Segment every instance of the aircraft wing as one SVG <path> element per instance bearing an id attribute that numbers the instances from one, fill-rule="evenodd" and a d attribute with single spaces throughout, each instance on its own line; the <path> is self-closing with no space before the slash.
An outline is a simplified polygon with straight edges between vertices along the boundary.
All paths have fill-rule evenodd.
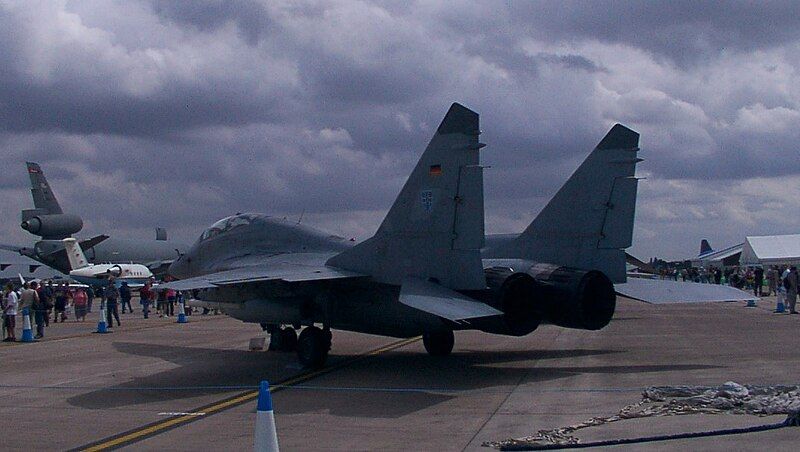
<path id="1" fill-rule="evenodd" d="M 212 273 L 187 279 L 160 284 L 157 289 L 189 290 L 213 288 L 234 285 L 274 281 L 295 282 L 364 278 L 368 276 L 363 274 L 327 266 L 317 263 L 304 263 L 298 260 L 286 261 L 276 258 L 260 264 Z"/>
<path id="2" fill-rule="evenodd" d="M 758 300 L 758 298 L 751 294 L 730 286 L 668 280 L 658 280 L 635 278 L 628 278 L 626 283 L 614 285 L 616 292 L 624 296 L 641 301 L 654 304 L 679 303 L 713 302 Z"/>
<path id="3" fill-rule="evenodd" d="M 502 312 L 484 303 L 478 301 L 440 285 L 417 278 L 405 278 L 401 286 L 399 301 L 406 305 L 422 311 L 427 312 L 452 321 L 458 321 L 473 318 L 485 317 L 504 314 Z"/>

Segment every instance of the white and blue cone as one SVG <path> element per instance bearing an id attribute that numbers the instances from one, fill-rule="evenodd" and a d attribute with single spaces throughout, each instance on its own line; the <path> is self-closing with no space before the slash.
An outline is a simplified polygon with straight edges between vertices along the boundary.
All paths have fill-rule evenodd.
<path id="1" fill-rule="evenodd" d="M 100 318 L 97 327 L 97 333 L 103 334 L 108 333 L 107 325 L 106 320 L 106 307 L 102 304 L 99 310 Z"/>
<path id="2" fill-rule="evenodd" d="M 255 433 L 254 448 L 254 452 L 278 452 L 279 448 L 273 411 L 271 395 L 268 382 L 263 380 L 260 384 L 257 408 Z"/>
<path id="3" fill-rule="evenodd" d="M 185 303 L 183 302 L 178 303 L 179 311 L 177 318 L 177 322 L 175 323 L 188 323 L 188 319 L 185 313 Z"/>
<path id="4" fill-rule="evenodd" d="M 30 316 L 30 312 L 27 308 L 23 310 L 23 327 L 21 339 L 21 342 L 35 342 L 34 338 L 31 323 Z"/>

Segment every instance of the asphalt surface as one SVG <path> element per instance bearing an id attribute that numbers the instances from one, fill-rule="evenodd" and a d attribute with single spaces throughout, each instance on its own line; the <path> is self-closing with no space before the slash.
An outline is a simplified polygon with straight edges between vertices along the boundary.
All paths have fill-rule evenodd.
<path id="1" fill-rule="evenodd" d="M 260 327 L 220 316 L 191 316 L 189 324 L 176 324 L 174 318 L 142 320 L 139 313 L 123 315 L 123 325 L 107 335 L 94 334 L 97 313 L 84 324 L 72 322 L 50 326 L 45 339 L 35 344 L 0 344 L 0 415 L 5 421 L 0 433 L 0 450 L 58 450 L 121 447 L 130 450 L 239 450 L 252 448 L 256 385 L 262 380 L 294 383 L 272 394 L 279 439 L 282 450 L 493 450 L 482 446 L 484 442 L 531 435 L 540 430 L 571 425 L 595 416 L 608 416 L 641 399 L 641 389 L 655 385 L 719 385 L 729 380 L 744 384 L 799 384 L 800 356 L 797 343 L 800 316 L 772 314 L 773 303 L 763 300 L 757 308 L 746 308 L 742 302 L 655 306 L 620 298 L 615 320 L 598 333 L 544 326 L 525 338 L 513 338 L 474 332 L 457 333 L 454 354 L 445 358 L 428 357 L 419 340 L 408 341 L 335 331 L 329 366 L 323 373 L 310 374 L 297 366 L 294 354 L 247 351 L 249 339 L 260 334 Z M 764 424 L 782 420 L 742 415 L 689 415 L 628 420 L 586 429 L 575 434 L 583 441 L 686 432 Z M 766 432 L 615 447 L 624 450 L 671 450 L 682 447 L 694 450 L 795 450 L 800 441 L 800 427 Z"/>

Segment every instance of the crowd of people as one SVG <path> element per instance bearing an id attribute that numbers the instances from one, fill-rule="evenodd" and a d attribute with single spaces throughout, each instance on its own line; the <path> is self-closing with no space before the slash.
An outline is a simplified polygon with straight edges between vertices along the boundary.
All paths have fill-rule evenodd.
<path id="1" fill-rule="evenodd" d="M 744 290 L 753 292 L 755 296 L 776 296 L 783 300 L 788 307 L 788 313 L 797 314 L 796 307 L 798 295 L 798 272 L 796 266 L 782 266 L 772 265 L 765 269 L 761 266 L 731 267 L 720 269 L 715 267 L 703 268 L 662 268 L 659 272 L 660 278 L 694 282 L 698 283 L 725 284 Z"/>
<path id="2" fill-rule="evenodd" d="M 92 312 L 96 300 L 100 300 L 100 309 L 105 311 L 107 327 L 112 329 L 115 321 L 117 327 L 121 327 L 120 308 L 122 314 L 135 312 L 131 301 L 135 292 L 125 280 L 118 284 L 112 276 L 105 285 L 94 288 L 90 286 L 71 286 L 65 282 L 44 281 L 40 283 L 36 281 L 25 282 L 20 288 L 9 282 L 4 286 L 0 306 L 2 310 L 4 343 L 17 341 L 17 324 L 22 322 L 22 316 L 28 312 L 35 327 L 35 339 L 44 338 L 46 329 L 52 324 L 63 323 L 73 318 L 73 322 L 85 322 L 88 313 Z M 176 305 L 183 306 L 183 294 L 172 289 L 154 290 L 154 280 L 150 280 L 142 287 L 138 289 L 141 312 L 145 319 L 149 318 L 153 306 L 158 317 L 171 317 L 176 315 Z M 190 316 L 193 310 L 185 308 L 185 313 Z M 203 314 L 207 314 L 209 310 L 204 310 Z"/>

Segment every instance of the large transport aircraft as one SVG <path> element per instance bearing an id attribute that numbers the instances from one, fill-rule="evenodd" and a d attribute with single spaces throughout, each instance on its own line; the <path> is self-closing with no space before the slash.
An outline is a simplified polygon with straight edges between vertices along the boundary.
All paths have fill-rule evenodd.
<path id="1" fill-rule="evenodd" d="M 12 245 L 0 245 L 0 248 L 17 252 L 68 275 L 71 268 L 62 239 L 69 237 L 83 229 L 83 221 L 80 216 L 63 212 L 41 168 L 37 163 L 27 162 L 27 170 L 30 177 L 32 195 L 35 208 L 23 210 L 21 227 L 28 232 L 41 238 L 32 248 Z M 122 262 L 143 264 L 156 273 L 163 273 L 171 262 L 189 247 L 185 244 L 167 240 L 165 229 L 157 228 L 155 240 L 129 239 L 99 235 L 78 242 L 89 263 Z"/>
<path id="2" fill-rule="evenodd" d="M 425 349 L 432 355 L 448 355 L 454 346 L 454 330 L 478 329 L 490 333 L 517 336 L 527 335 L 544 322 L 570 328 L 597 330 L 610 323 L 617 301 L 613 283 L 625 281 L 625 248 L 630 245 L 638 180 L 634 177 L 639 135 L 621 125 L 615 126 L 527 229 L 518 236 L 493 241 L 491 248 L 484 249 L 483 169 L 479 160 L 479 115 L 457 103 L 452 105 L 375 235 L 359 244 L 292 222 L 256 214 L 240 214 L 219 221 L 206 230 L 190 250 L 171 265 L 168 273 L 182 279 L 162 286 L 193 291 L 194 304 L 218 308 L 236 319 L 262 324 L 271 334 L 271 348 L 295 349 L 302 364 L 311 367 L 323 366 L 331 346 L 331 328 L 396 337 L 422 336 Z M 295 330 L 305 326 L 297 339 Z"/>

